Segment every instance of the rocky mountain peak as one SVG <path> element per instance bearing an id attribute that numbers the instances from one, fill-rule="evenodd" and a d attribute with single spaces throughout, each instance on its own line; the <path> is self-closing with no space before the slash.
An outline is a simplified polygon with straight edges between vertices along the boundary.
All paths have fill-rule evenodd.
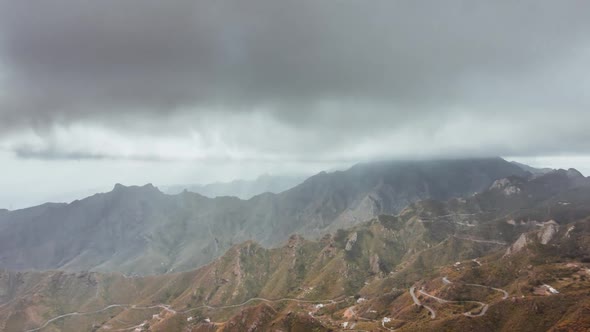
<path id="1" fill-rule="evenodd" d="M 573 168 L 569 168 L 566 172 L 567 177 L 571 179 L 585 179 L 584 175 L 580 172 L 577 170 Z"/>
<path id="2" fill-rule="evenodd" d="M 241 200 L 235 197 L 206 198 L 189 192 L 179 195 L 166 195 L 153 185 L 137 186 L 115 185 L 112 192 L 93 196 L 71 205 L 57 206 L 52 209 L 37 207 L 20 214 L 7 213 L 1 217 L 14 226 L 0 236 L 0 251 L 10 258 L 0 262 L 0 267 L 27 269 L 63 268 L 72 271 L 87 269 L 114 270 L 126 273 L 151 274 L 185 270 L 208 263 L 236 243 L 251 239 L 265 246 L 275 246 L 286 242 L 291 234 L 297 233 L 309 239 L 318 239 L 327 233 L 354 226 L 383 214 L 396 214 L 410 204 L 425 199 L 445 200 L 454 197 L 461 197 L 487 189 L 495 180 L 512 176 L 526 176 L 525 171 L 499 158 L 486 159 L 378 162 L 361 164 L 344 171 L 319 173 L 293 188 L 278 194 L 265 194 L 256 196 L 249 200 Z M 349 250 L 354 252 L 359 243 L 352 237 L 347 240 Z M 40 240 L 25 231 L 33 228 L 44 234 Z M 23 255 L 37 259 L 28 261 L 16 260 Z M 97 231 L 85 231 L 91 227 Z M 45 220 L 40 227 L 39 219 Z"/>
<path id="3" fill-rule="evenodd" d="M 122 184 L 118 183 L 113 187 L 112 192 L 132 192 L 130 191 L 137 192 L 156 192 L 161 193 L 161 191 L 156 187 L 153 184 L 149 183 L 142 186 L 126 186 Z"/>
<path id="4" fill-rule="evenodd" d="M 555 236 L 558 233 L 560 226 L 555 220 L 550 220 L 545 222 L 537 224 L 540 228 L 540 229 L 530 232 L 526 232 L 521 234 L 515 242 L 506 250 L 505 257 L 512 255 L 521 251 L 529 244 L 537 241 L 543 245 L 547 245 Z"/>
<path id="5" fill-rule="evenodd" d="M 515 182 L 508 178 L 505 178 L 494 181 L 493 183 L 490 187 L 490 190 L 500 190 L 502 191 L 504 195 L 509 196 L 520 193 L 521 189 Z"/>
<path id="6" fill-rule="evenodd" d="M 507 249 L 505 254 L 504 257 L 512 255 L 519 252 L 524 249 L 529 242 L 528 238 L 526 233 L 522 233 L 514 243 Z"/>
<path id="7" fill-rule="evenodd" d="M 113 190 L 111 191 L 120 191 L 125 189 L 128 188 L 120 183 L 116 183 L 114 186 Z"/>

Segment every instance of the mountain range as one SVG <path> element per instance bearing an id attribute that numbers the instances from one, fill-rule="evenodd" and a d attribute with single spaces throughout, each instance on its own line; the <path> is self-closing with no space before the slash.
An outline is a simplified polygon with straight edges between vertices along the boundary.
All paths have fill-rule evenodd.
<path id="1" fill-rule="evenodd" d="M 12 270 L 36 270 L 59 269 L 69 271 L 89 270 L 107 272 L 117 271 L 133 275 L 157 274 L 188 270 L 209 263 L 234 245 L 251 239 L 266 247 L 277 247 L 295 233 L 314 240 L 325 234 L 353 226 L 382 214 L 394 215 L 410 204 L 425 199 L 445 200 L 454 197 L 470 196 L 489 187 L 495 180 L 512 176 L 526 177 L 529 173 L 519 167 L 500 158 L 423 161 L 386 161 L 358 164 L 347 170 L 329 173 L 323 172 L 311 177 L 293 188 L 277 194 L 265 193 L 244 201 L 236 197 L 221 197 L 211 198 L 185 191 L 176 195 L 166 195 L 153 186 L 127 187 L 117 184 L 111 192 L 96 195 L 67 204 L 47 204 L 22 210 L 0 213 L 0 267 Z"/>
<path id="2" fill-rule="evenodd" d="M 573 169 L 556 170 L 535 176 L 525 171 L 488 180 L 487 186 L 476 193 L 439 198 L 434 195 L 410 202 L 404 208 L 388 207 L 399 212 L 381 213 L 350 226 L 307 239 L 294 233 L 279 246 L 268 248 L 254 241 L 233 244 L 223 255 L 196 270 L 143 277 L 131 277 L 118 273 L 45 271 L 0 272 L 0 327 L 7 331 L 218 331 L 323 331 L 346 330 L 384 331 L 585 331 L 590 325 L 590 180 Z M 446 175 L 445 184 L 450 185 L 449 165 L 505 165 L 500 159 L 480 161 L 412 163 L 412 170 L 424 170 L 426 164 Z M 390 175 L 392 164 L 372 164 L 358 166 L 322 183 L 341 183 L 344 176 L 364 169 L 376 177 L 376 169 L 386 169 Z M 117 188 L 113 192 L 144 191 L 160 196 L 155 188 Z M 466 176 L 474 168 L 461 168 Z M 39 206 L 38 215 L 48 213 Z M 319 178 L 336 176 L 320 173 Z"/>
<path id="3" fill-rule="evenodd" d="M 247 200 L 257 195 L 265 193 L 279 193 L 292 188 L 304 181 L 307 178 L 303 176 L 276 176 L 265 174 L 253 180 L 236 180 L 229 182 L 218 182 L 202 185 L 197 184 L 164 186 L 158 188 L 165 193 L 171 195 L 179 194 L 186 190 L 192 192 L 208 197 L 213 198 L 221 196 L 234 196 L 244 200 Z"/>

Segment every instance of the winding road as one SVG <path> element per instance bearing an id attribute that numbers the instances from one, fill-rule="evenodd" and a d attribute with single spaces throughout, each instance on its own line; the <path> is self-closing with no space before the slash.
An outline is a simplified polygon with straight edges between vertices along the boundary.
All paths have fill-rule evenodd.
<path id="1" fill-rule="evenodd" d="M 433 299 L 442 304 L 447 303 L 475 303 L 480 305 L 480 311 L 477 315 L 472 313 L 473 309 L 462 314 L 469 317 L 479 317 L 484 316 L 487 312 L 489 308 L 489 304 L 484 303 L 479 301 L 454 301 L 443 299 L 425 292 L 425 291 L 419 289 L 418 293 Z M 410 294 L 415 305 L 422 306 L 429 310 L 431 314 L 431 319 L 436 318 L 436 312 L 432 308 L 421 303 L 415 293 L 415 286 L 410 287 Z M 503 294 L 502 300 L 507 299 L 509 295 L 507 291 L 501 289 L 488 286 L 476 284 L 462 284 L 466 286 L 479 287 L 490 289 L 499 292 Z M 446 276 L 441 279 L 445 285 L 453 284 Z"/>
<path id="2" fill-rule="evenodd" d="M 508 245 L 508 243 L 502 241 L 494 240 L 488 240 L 476 239 L 468 237 L 463 237 L 455 235 L 452 236 L 458 239 L 480 243 L 483 243 L 500 245 L 505 246 L 503 245 Z"/>
<path id="3" fill-rule="evenodd" d="M 416 296 L 415 293 L 415 286 L 412 286 L 410 289 L 410 293 L 414 302 L 415 305 L 420 306 L 425 308 L 430 312 L 431 318 L 431 319 L 435 319 L 436 317 L 436 312 L 430 307 L 426 305 L 423 305 Z"/>
<path id="4" fill-rule="evenodd" d="M 184 314 L 204 308 L 215 310 L 222 309 L 227 309 L 240 307 L 252 302 L 257 301 L 270 303 L 283 302 L 288 302 L 288 301 L 300 303 L 308 303 L 313 304 L 328 303 L 333 304 L 342 302 L 344 299 L 339 300 L 341 297 L 335 299 L 315 301 L 290 298 L 283 298 L 275 300 L 272 300 L 264 298 L 256 297 L 239 304 L 223 306 L 216 306 L 202 305 L 198 307 L 179 312 L 171 308 L 171 306 L 167 304 L 160 304 L 152 306 L 141 306 L 126 304 L 113 304 L 99 310 L 88 312 L 74 312 L 61 315 L 47 320 L 44 324 L 37 328 L 24 331 L 27 332 L 34 332 L 39 331 L 46 327 L 50 324 L 58 320 L 74 316 L 80 316 L 96 314 L 106 311 L 113 308 L 124 308 L 130 310 L 146 310 L 160 308 L 174 314 L 180 313 Z M 116 331 L 123 331 L 142 326 L 141 324 L 135 326 Z"/>
<path id="5" fill-rule="evenodd" d="M 502 289 L 492 287 L 483 285 L 475 284 L 463 284 L 467 286 L 480 287 L 490 289 L 500 292 L 503 294 L 502 300 L 503 300 L 507 299 L 509 295 L 508 292 Z"/>
<path id="6" fill-rule="evenodd" d="M 82 316 L 95 314 L 103 312 L 113 308 L 123 308 L 131 310 L 148 310 L 152 309 L 159 308 L 175 313 L 177 311 L 171 310 L 169 305 L 162 304 L 146 307 L 139 307 L 135 305 L 123 304 L 112 304 L 102 309 L 94 311 L 88 312 L 74 312 L 66 314 L 61 315 L 53 318 L 47 321 L 39 327 L 34 329 L 27 330 L 24 332 L 33 332 L 38 331 L 46 327 L 53 322 L 67 317 L 76 316 Z"/>
<path id="7" fill-rule="evenodd" d="M 502 289 L 478 284 L 474 284 L 466 283 L 465 286 L 479 287 L 484 288 L 490 289 L 495 291 L 500 292 L 503 294 L 502 300 L 506 300 L 509 296 L 508 292 Z M 446 276 L 442 278 L 443 283 L 448 285 L 453 283 Z M 481 263 L 475 260 L 474 261 L 481 265 Z"/>
<path id="8" fill-rule="evenodd" d="M 443 299 L 427 293 L 421 290 L 420 289 L 419 293 L 425 296 L 432 298 L 436 300 L 440 303 L 475 303 L 479 304 L 481 309 L 480 313 L 475 315 L 471 313 L 473 311 L 472 310 L 463 314 L 463 315 L 471 317 L 477 317 L 485 315 L 489 306 L 485 303 L 477 301 L 452 301 Z"/>
<path id="9" fill-rule="evenodd" d="M 161 304 L 150 306 L 140 306 L 128 304 L 112 304 L 98 310 L 87 312 L 74 312 L 61 315 L 51 318 L 37 328 L 27 330 L 23 332 L 34 332 L 42 330 L 50 324 L 58 320 L 74 316 L 81 316 L 97 314 L 115 308 L 123 308 L 129 310 L 147 310 L 159 308 L 167 311 L 173 314 L 179 313 L 184 314 L 204 308 L 213 310 L 237 308 L 256 301 L 271 303 L 284 302 L 290 302 L 316 304 L 328 303 L 332 304 L 344 302 L 346 298 L 339 297 L 334 299 L 314 301 L 291 298 L 283 298 L 274 300 L 260 297 L 255 297 L 238 304 L 222 306 L 212 306 L 204 304 L 200 306 L 182 311 L 177 311 L 167 304 Z M 436 319 L 436 311 L 429 306 L 423 304 L 416 295 L 415 286 L 412 286 L 409 291 L 415 305 L 426 308 L 429 311 L 431 319 Z M 462 314 L 471 317 L 479 317 L 485 315 L 490 305 L 477 301 L 464 301 L 462 302 L 478 303 L 481 307 L 481 311 L 477 314 L 472 314 L 471 311 Z M 463 284 L 467 286 L 487 288 L 499 292 L 503 294 L 502 300 L 508 299 L 509 294 L 505 290 L 488 286 L 476 284 Z M 451 303 L 460 301 L 451 301 L 440 298 L 420 290 L 419 293 L 427 297 L 433 298 L 440 303 Z M 444 284 L 448 285 L 453 283 L 446 276 L 442 278 Z M 116 331 L 125 331 L 142 326 L 142 324 L 126 328 Z M 384 326 L 384 322 L 381 322 L 383 327 L 390 330 Z M 4 302 L 3 306 L 9 304 Z"/>

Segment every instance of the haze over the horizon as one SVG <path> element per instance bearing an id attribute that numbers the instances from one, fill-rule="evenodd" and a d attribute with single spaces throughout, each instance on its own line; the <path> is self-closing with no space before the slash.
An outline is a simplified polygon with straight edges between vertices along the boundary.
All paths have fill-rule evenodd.
<path id="1" fill-rule="evenodd" d="M 31 2 L 0 0 L 0 187 L 0 207 L 24 207 L 49 197 L 96 188 L 106 190 L 115 183 L 144 184 L 208 183 L 269 174 L 309 174 L 372 159 L 502 156 L 538 167 L 575 168 L 590 174 L 590 94 L 590 3 L 586 1 L 522 1 L 517 3 L 450 1 L 437 3 L 422 1 L 269 1 L 184 1 L 128 0 Z"/>

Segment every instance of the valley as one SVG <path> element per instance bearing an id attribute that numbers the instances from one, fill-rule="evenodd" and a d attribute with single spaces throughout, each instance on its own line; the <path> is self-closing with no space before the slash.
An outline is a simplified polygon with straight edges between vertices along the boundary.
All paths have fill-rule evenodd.
<path id="1" fill-rule="evenodd" d="M 590 1 L 524 1 L 196 0 L 66 0 L 48 1 L 0 0 L 0 332 L 590 332 L 590 18 Z"/>
<path id="2" fill-rule="evenodd" d="M 294 234 L 280 247 L 267 249 L 252 241 L 234 245 L 225 254 L 197 270 L 144 277 L 130 277 L 117 273 L 89 272 L 3 272 L 0 279 L 0 326 L 9 331 L 238 331 L 246 330 L 291 331 L 358 330 L 430 331 L 465 329 L 537 331 L 586 325 L 584 311 L 590 304 L 586 297 L 590 292 L 590 225 L 589 186 L 586 178 L 573 176 L 566 171 L 556 171 L 531 179 L 511 177 L 475 195 L 443 201 L 425 200 L 410 204 L 397 215 L 382 215 L 352 227 L 328 233 L 315 241 Z M 538 322 L 529 326 L 520 325 L 525 318 Z M 519 187 L 519 194 L 507 194 L 509 187 Z"/>
<path id="3" fill-rule="evenodd" d="M 383 214 L 397 214 L 409 204 L 424 199 L 444 200 L 468 195 L 488 188 L 495 180 L 513 175 L 524 176 L 525 172 L 520 168 L 500 158 L 477 159 L 424 161 L 396 161 L 359 164 L 345 171 L 317 174 L 291 189 L 279 194 L 265 193 L 244 201 L 236 197 L 209 198 L 186 191 L 176 195 L 166 195 L 152 185 L 140 187 L 126 187 L 118 183 L 110 193 L 99 194 L 67 204 L 49 204 L 0 214 L 0 267 L 12 270 L 45 270 L 56 269 L 74 272 L 85 270 L 105 272 L 120 272 L 130 275 L 147 275 L 186 271 L 206 264 L 223 254 L 235 244 L 251 240 L 267 247 L 278 247 L 294 233 L 316 240 L 325 234 L 353 226 Z"/>

